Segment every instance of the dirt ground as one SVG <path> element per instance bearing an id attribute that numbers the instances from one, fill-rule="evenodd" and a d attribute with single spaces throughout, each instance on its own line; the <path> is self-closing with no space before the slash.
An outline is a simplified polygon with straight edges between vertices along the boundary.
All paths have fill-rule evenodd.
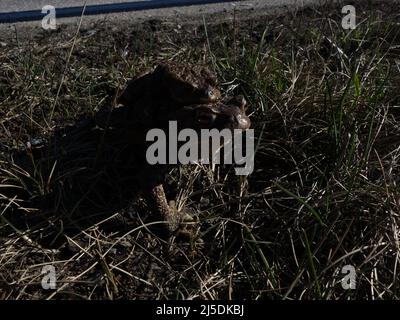
<path id="1" fill-rule="evenodd" d="M 393 272 L 399 253 L 395 240 L 398 231 L 387 231 L 399 227 L 398 166 L 390 166 L 372 151 L 368 154 L 374 159 L 364 163 L 363 145 L 369 145 L 368 130 L 368 116 L 361 113 L 372 103 L 367 97 L 376 97 L 380 106 L 396 105 L 399 99 L 395 86 L 399 79 L 393 72 L 400 42 L 397 34 L 383 23 L 388 14 L 394 22 L 399 20 L 397 4 L 364 2 L 360 7 L 360 21 L 372 20 L 363 30 L 348 36 L 338 27 L 341 17 L 340 6 L 332 4 L 318 9 L 308 8 L 298 11 L 262 13 L 251 10 L 220 16 L 211 15 L 197 20 L 151 19 L 141 22 L 112 23 L 108 21 L 84 22 L 78 32 L 76 24 L 64 25 L 54 31 L 27 32 L 24 27 L 4 33 L 0 39 L 0 99 L 0 151 L 2 163 L 1 183 L 9 183 L 10 154 L 34 139 L 49 139 L 55 130 L 75 123 L 83 117 L 90 117 L 124 87 L 127 80 L 162 61 L 169 60 L 207 64 L 217 73 L 224 93 L 244 93 L 249 103 L 252 122 L 259 140 L 254 174 L 245 179 L 234 176 L 232 168 L 191 166 L 173 169 L 165 186 L 168 198 L 191 208 L 199 220 L 199 237 L 203 242 L 167 244 L 143 226 L 148 220 L 146 206 L 140 199 L 101 222 L 65 236 L 65 242 L 49 243 L 46 232 L 51 228 L 38 224 L 26 225 L 15 217 L 37 216 L 37 211 L 26 210 L 21 214 L 21 208 L 3 205 L 0 229 L 0 299 L 319 299 L 376 298 L 381 292 L 384 297 L 399 298 L 399 283 Z M 330 106 L 334 117 L 343 95 L 349 117 L 341 130 L 345 138 L 357 127 L 358 144 L 349 156 L 343 150 L 353 149 L 330 136 Z M 398 147 L 398 109 L 389 109 L 390 120 L 381 122 L 383 129 L 376 134 L 376 152 L 387 155 Z M 355 291 L 343 291 L 337 281 L 338 268 L 344 264 L 355 265 L 360 275 L 360 284 Z M 365 94 L 357 94 L 358 84 L 349 84 L 357 98 L 347 98 L 344 94 L 348 81 L 345 71 L 355 71 L 353 61 L 359 62 L 360 77 L 365 76 Z M 41 287 L 42 267 L 49 264 L 54 265 L 57 273 L 57 289 L 45 290 Z M 369 82 L 366 61 L 375 54 L 375 47 L 381 47 L 387 68 L 371 68 L 374 79 Z M 335 39 L 351 62 L 348 66 L 336 52 L 326 39 Z M 381 270 L 376 292 L 372 294 L 369 276 L 374 268 Z M 63 233 L 65 228 L 55 214 L 47 223 Z M 363 163 L 363 170 L 355 181 L 351 174 L 354 163 Z M 385 93 L 379 93 L 379 82 L 386 75 L 390 82 Z M 29 196 L 33 198 L 42 191 L 37 187 Z M 368 185 L 360 176 L 368 177 Z"/>

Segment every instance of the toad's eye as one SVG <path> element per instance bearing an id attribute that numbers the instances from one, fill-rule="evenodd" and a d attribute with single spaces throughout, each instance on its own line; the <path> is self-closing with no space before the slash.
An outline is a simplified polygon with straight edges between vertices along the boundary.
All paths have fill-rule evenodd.
<path id="1" fill-rule="evenodd" d="M 210 101 L 216 101 L 219 97 L 219 91 L 212 88 L 207 88 L 209 89 L 204 90 L 204 96 Z"/>
<path id="2" fill-rule="evenodd" d="M 215 95 L 214 90 L 206 90 L 206 94 L 208 98 L 213 99 L 211 100 L 215 99 Z"/>

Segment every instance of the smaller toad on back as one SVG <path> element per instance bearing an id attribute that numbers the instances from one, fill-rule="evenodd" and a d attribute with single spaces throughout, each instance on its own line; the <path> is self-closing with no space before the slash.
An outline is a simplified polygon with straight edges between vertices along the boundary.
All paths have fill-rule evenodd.
<path id="1" fill-rule="evenodd" d="M 220 99 L 221 95 L 217 87 L 217 80 L 214 74 L 207 68 L 203 66 L 189 65 L 179 65 L 172 62 L 160 64 L 151 72 L 146 73 L 128 82 L 127 86 L 125 90 L 118 99 L 118 103 L 133 109 L 135 119 L 142 123 L 150 122 L 154 123 L 159 117 L 172 112 L 184 106 L 196 104 L 204 104 L 216 102 Z"/>

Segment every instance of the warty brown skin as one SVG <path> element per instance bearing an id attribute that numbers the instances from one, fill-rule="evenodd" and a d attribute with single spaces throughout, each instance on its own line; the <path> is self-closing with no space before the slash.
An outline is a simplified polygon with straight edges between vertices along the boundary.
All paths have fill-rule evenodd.
<path id="1" fill-rule="evenodd" d="M 126 88 L 116 101 L 122 105 L 128 107 L 132 114 L 131 118 L 133 118 L 147 124 L 153 125 L 167 115 L 175 111 L 184 106 L 195 104 L 203 104 L 216 102 L 221 99 L 221 94 L 218 88 L 218 83 L 214 74 L 207 67 L 187 64 L 183 65 L 170 62 L 157 65 L 153 71 L 147 72 L 128 82 Z"/>

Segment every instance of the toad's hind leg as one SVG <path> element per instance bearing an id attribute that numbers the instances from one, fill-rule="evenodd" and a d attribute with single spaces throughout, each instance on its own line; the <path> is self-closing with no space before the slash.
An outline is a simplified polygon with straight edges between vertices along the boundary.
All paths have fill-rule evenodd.
<path id="1" fill-rule="evenodd" d="M 159 184 L 148 191 L 144 195 L 148 206 L 149 206 L 151 211 L 156 214 L 157 218 L 161 220 L 166 222 L 162 228 L 156 228 L 161 232 L 161 236 L 168 238 L 175 237 L 178 239 L 186 241 L 193 238 L 193 234 L 189 230 L 184 227 L 188 224 L 193 224 L 194 220 L 193 217 L 183 211 L 180 212 L 174 207 L 169 206 L 166 198 L 162 184 Z"/>

